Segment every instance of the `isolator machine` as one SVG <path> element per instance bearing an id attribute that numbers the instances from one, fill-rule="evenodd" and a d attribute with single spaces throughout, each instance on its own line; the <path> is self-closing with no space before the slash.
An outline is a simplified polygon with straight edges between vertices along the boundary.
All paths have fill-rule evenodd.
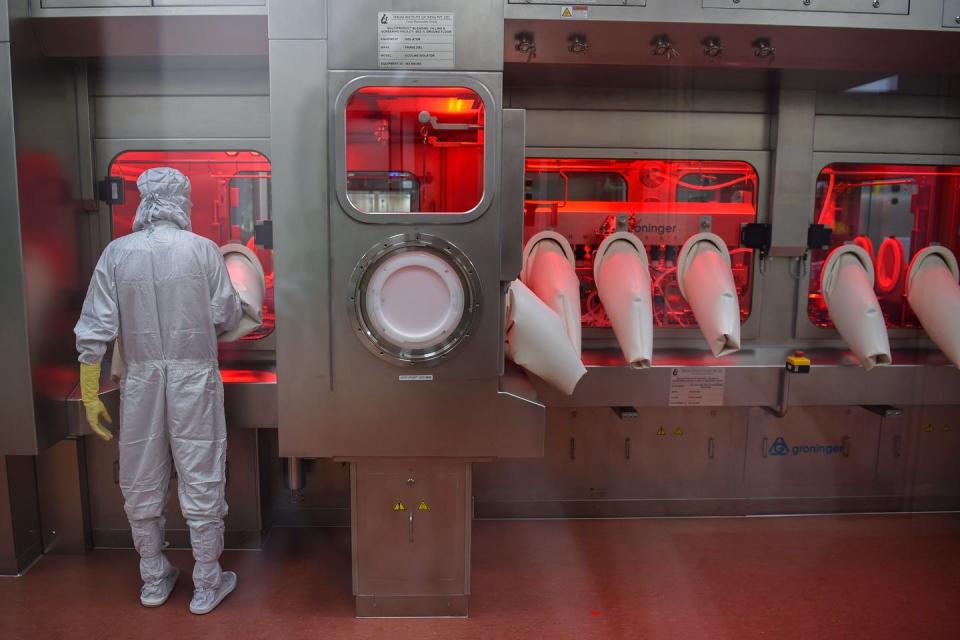
<path id="1" fill-rule="evenodd" d="M 243 328 L 219 344 L 228 428 L 227 546 L 257 549 L 272 526 L 351 526 L 352 587 L 358 616 L 463 616 L 469 613 L 471 522 L 475 518 L 700 516 L 956 509 L 960 503 L 960 323 L 960 183 L 959 2 L 648 0 L 570 4 L 548 0 L 278 0 L 169 2 L 0 0 L 11 29 L 0 31 L 0 174 L 3 349 L 21 375 L 0 390 L 9 420 L 0 430 L 0 573 L 18 573 L 40 554 L 130 545 L 115 475 L 116 446 L 92 440 L 82 419 L 71 330 L 95 259 L 110 240 L 130 232 L 138 201 L 135 180 L 146 168 L 169 165 L 191 178 L 194 231 L 216 242 L 246 306 Z M 172 507 L 169 542 L 186 545 L 186 527 Z M 105 376 L 100 396 L 112 411 L 120 395 Z"/>

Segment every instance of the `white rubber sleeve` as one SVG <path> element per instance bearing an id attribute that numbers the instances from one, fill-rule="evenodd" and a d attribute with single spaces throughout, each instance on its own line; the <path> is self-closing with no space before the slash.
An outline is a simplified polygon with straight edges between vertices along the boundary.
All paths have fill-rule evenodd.
<path id="1" fill-rule="evenodd" d="M 653 337 L 652 288 L 646 252 L 641 242 L 634 235 L 624 232 L 617 232 L 607 237 L 596 251 L 594 262 L 594 276 L 599 296 L 627 363 L 634 368 L 646 368 L 651 366 Z"/>
<path id="2" fill-rule="evenodd" d="M 511 360 L 531 373 L 541 378 L 567 395 L 571 395 L 579 381 L 586 372 L 578 351 L 574 349 L 566 333 L 560 317 L 526 286 L 521 281 L 513 281 L 507 295 L 506 342 L 506 354 Z"/>
<path id="3" fill-rule="evenodd" d="M 580 285 L 576 274 L 573 252 L 567 240 L 557 232 L 545 231 L 534 235 L 525 247 L 521 280 L 545 303 L 559 315 L 566 333 L 579 355 L 581 349 L 581 327 L 582 317 L 580 303 Z"/>
<path id="4" fill-rule="evenodd" d="M 713 233 L 700 233 L 689 238 L 682 248 L 677 261 L 677 278 L 682 293 L 691 307 L 700 329 L 715 357 L 733 354 L 741 349 L 741 320 L 738 296 L 732 273 L 729 252 L 723 240 Z"/>
<path id="5" fill-rule="evenodd" d="M 865 369 L 869 370 L 876 366 L 882 366 L 891 364 L 889 340 L 884 318 L 874 291 L 874 272 L 872 262 L 864 249 L 854 244 L 848 244 L 837 248 L 828 256 L 821 275 L 821 289 L 832 320 L 837 330 Z"/>
<path id="6" fill-rule="evenodd" d="M 245 246 L 237 244 L 230 244 L 220 247 L 230 279 L 240 298 L 243 316 L 237 328 L 218 336 L 218 340 L 222 342 L 235 341 L 251 333 L 262 325 L 263 304 L 266 292 L 266 283 L 262 266 L 255 253 Z"/>
<path id="7" fill-rule="evenodd" d="M 911 307 L 930 338 L 943 352 L 954 365 L 960 367 L 960 287 L 957 280 L 960 273 L 955 256 L 948 248 L 939 246 L 930 246 L 918 253 L 911 262 L 907 280 L 907 296 Z"/>

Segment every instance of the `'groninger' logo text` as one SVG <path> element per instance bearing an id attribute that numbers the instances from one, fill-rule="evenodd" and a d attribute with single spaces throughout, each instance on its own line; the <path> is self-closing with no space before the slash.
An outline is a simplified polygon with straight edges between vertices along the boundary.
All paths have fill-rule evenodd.
<path id="1" fill-rule="evenodd" d="M 804 454 L 811 454 L 830 455 L 843 452 L 843 445 L 822 444 L 806 445 L 802 445 L 790 447 L 783 437 L 777 437 L 768 450 L 768 454 L 774 456 L 796 456 Z"/>
<path id="2" fill-rule="evenodd" d="M 640 224 L 635 227 L 634 231 L 637 233 L 651 233 L 663 235 L 670 233 L 675 233 L 677 230 L 677 225 Z"/>

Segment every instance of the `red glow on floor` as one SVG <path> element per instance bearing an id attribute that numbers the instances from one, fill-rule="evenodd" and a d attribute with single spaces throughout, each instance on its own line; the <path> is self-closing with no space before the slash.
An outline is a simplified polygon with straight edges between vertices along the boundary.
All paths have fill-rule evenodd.
<path id="1" fill-rule="evenodd" d="M 277 383 L 277 376 L 274 371 L 243 369 L 221 369 L 221 376 L 224 383 Z"/>

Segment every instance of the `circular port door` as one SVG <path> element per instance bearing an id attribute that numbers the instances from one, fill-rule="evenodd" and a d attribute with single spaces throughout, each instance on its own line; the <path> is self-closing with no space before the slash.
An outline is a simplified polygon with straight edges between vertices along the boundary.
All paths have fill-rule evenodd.
<path id="1" fill-rule="evenodd" d="M 478 314 L 479 281 L 469 260 L 456 247 L 436 237 L 419 234 L 414 236 L 396 236 L 368 251 L 354 270 L 352 293 L 350 301 L 351 318 L 362 341 L 375 355 L 398 364 L 412 364 L 432 361 L 446 356 L 468 336 Z"/>

